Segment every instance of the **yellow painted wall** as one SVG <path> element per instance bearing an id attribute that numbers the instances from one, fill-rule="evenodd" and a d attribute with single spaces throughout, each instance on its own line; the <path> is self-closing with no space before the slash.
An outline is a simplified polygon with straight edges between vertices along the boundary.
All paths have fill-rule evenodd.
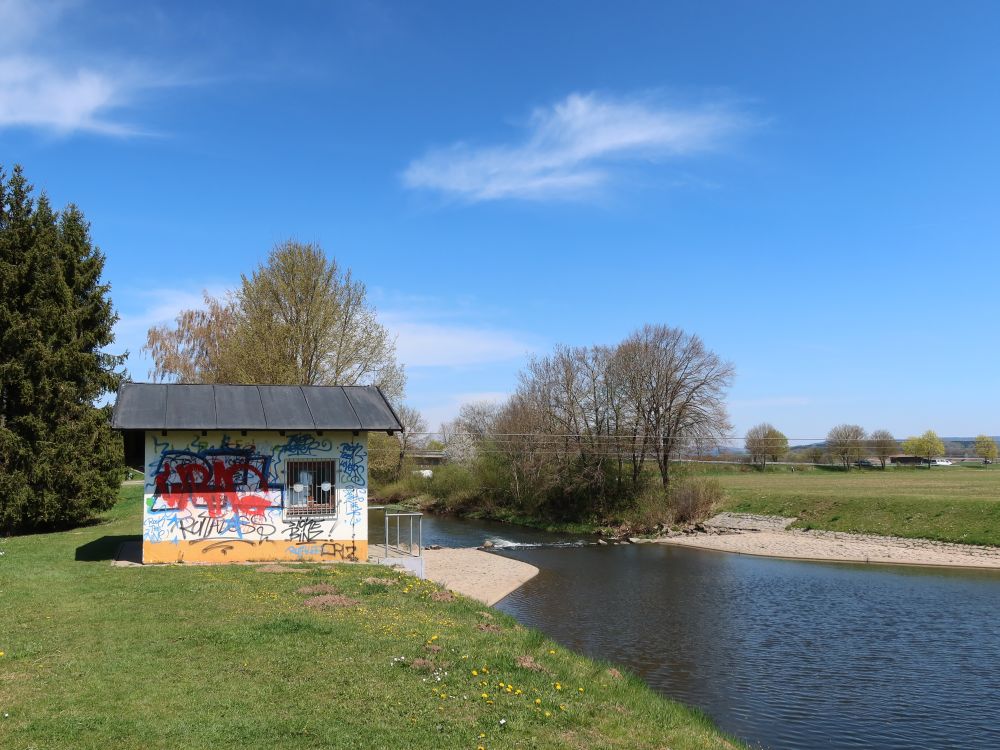
<path id="1" fill-rule="evenodd" d="M 270 561 L 300 561 L 323 562 L 349 560 L 364 561 L 368 559 L 368 540 L 350 541 L 317 541 L 311 542 L 220 540 L 204 541 L 197 540 L 183 543 L 163 542 L 145 542 L 143 548 L 143 563 L 216 563 Z"/>

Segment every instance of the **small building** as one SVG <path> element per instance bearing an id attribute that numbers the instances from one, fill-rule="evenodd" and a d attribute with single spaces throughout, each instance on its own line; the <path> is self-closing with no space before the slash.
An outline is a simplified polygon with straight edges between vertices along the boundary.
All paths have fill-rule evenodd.
<path id="1" fill-rule="evenodd" d="M 926 465 L 928 462 L 928 458 L 906 454 L 892 455 L 888 459 L 888 463 L 891 465 L 913 466 Z"/>
<path id="2" fill-rule="evenodd" d="M 381 391 L 373 386 L 212 385 L 128 383 L 120 387 L 111 425 L 124 433 L 127 464 L 142 464 L 145 482 L 142 553 L 143 563 L 196 562 L 368 560 L 368 433 L 373 430 L 391 433 L 403 430 L 399 420 Z"/>

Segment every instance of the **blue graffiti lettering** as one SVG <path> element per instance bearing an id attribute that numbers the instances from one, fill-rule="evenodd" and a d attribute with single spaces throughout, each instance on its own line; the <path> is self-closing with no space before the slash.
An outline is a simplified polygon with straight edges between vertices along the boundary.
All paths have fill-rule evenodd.
<path id="1" fill-rule="evenodd" d="M 358 485 L 363 487 L 366 483 L 365 476 L 365 462 L 367 455 L 362 444 L 357 442 L 342 443 L 340 447 L 339 468 L 343 482 Z"/>

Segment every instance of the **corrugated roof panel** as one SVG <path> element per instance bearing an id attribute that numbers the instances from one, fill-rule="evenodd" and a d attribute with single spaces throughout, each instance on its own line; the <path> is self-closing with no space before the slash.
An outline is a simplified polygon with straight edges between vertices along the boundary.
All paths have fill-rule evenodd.
<path id="1" fill-rule="evenodd" d="M 112 427 L 120 429 L 162 429 L 166 423 L 166 390 L 162 385 L 143 383 L 128 383 L 121 386 L 113 412 Z"/>
<path id="2" fill-rule="evenodd" d="M 342 387 L 302 386 L 302 391 L 316 426 L 323 425 L 322 429 L 360 430 L 362 425 Z"/>
<path id="3" fill-rule="evenodd" d="M 345 391 L 355 412 L 365 429 L 378 430 L 389 430 L 400 431 L 402 427 L 381 392 L 373 386 L 355 387 Z"/>
<path id="4" fill-rule="evenodd" d="M 170 429 L 215 429 L 217 424 L 214 391 L 213 386 L 180 384 L 168 384 L 166 388 L 166 405 L 165 428 Z"/>
<path id="5" fill-rule="evenodd" d="M 257 386 L 236 385 L 214 385 L 214 391 L 217 427 L 221 429 L 265 429 L 267 424 L 259 390 Z"/>
<path id="6" fill-rule="evenodd" d="M 264 411 L 267 427 L 271 429 L 301 429 L 310 430 L 317 428 L 300 386 L 275 386 L 259 386 L 260 395 Z"/>

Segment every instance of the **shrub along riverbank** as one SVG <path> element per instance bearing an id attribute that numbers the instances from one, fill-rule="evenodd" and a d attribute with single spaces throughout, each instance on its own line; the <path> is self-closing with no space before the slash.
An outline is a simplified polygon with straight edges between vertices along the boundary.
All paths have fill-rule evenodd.
<path id="1" fill-rule="evenodd" d="M 374 484 L 373 494 L 380 502 L 397 503 L 429 512 L 495 520 L 554 531 L 577 533 L 606 533 L 620 536 L 655 533 L 664 527 L 704 520 L 720 507 L 724 498 L 722 487 L 716 478 L 690 473 L 684 465 L 674 469 L 675 477 L 668 492 L 662 488 L 659 477 L 650 469 L 636 483 L 640 488 L 637 494 L 624 497 L 618 502 L 576 514 L 568 513 L 553 515 L 550 506 L 538 506 L 518 502 L 493 488 L 485 491 L 482 484 L 485 480 L 478 465 L 446 464 L 434 468 L 430 477 L 409 471 L 398 481 L 385 484 Z"/>
<path id="2" fill-rule="evenodd" d="M 701 520 L 718 511 L 796 517 L 795 527 L 1000 546 L 1000 469 L 975 465 L 946 467 L 845 470 L 835 467 L 793 466 L 776 465 L 762 471 L 749 465 L 677 464 L 670 492 L 664 495 L 651 476 L 643 493 L 607 513 L 572 521 L 534 516 L 478 492 L 475 473 L 457 464 L 435 468 L 431 480 L 412 473 L 399 482 L 383 486 L 378 493 L 391 501 L 403 501 L 426 510 L 493 519 L 554 530 L 624 534 L 651 533 L 665 525 Z"/>
<path id="3" fill-rule="evenodd" d="M 0 748 L 166 748 L 189 747 L 291 748 L 544 748 L 567 747 L 729 748 L 741 746 L 720 734 L 703 715 L 657 696 L 637 679 L 566 650 L 497 611 L 439 591 L 436 586 L 372 565 L 247 566 L 170 566 L 115 568 L 108 562 L 122 540 L 138 537 L 141 515 L 141 486 L 124 488 L 121 501 L 95 525 L 59 533 L 0 539 L 0 594 L 3 604 L 0 640 Z"/>

